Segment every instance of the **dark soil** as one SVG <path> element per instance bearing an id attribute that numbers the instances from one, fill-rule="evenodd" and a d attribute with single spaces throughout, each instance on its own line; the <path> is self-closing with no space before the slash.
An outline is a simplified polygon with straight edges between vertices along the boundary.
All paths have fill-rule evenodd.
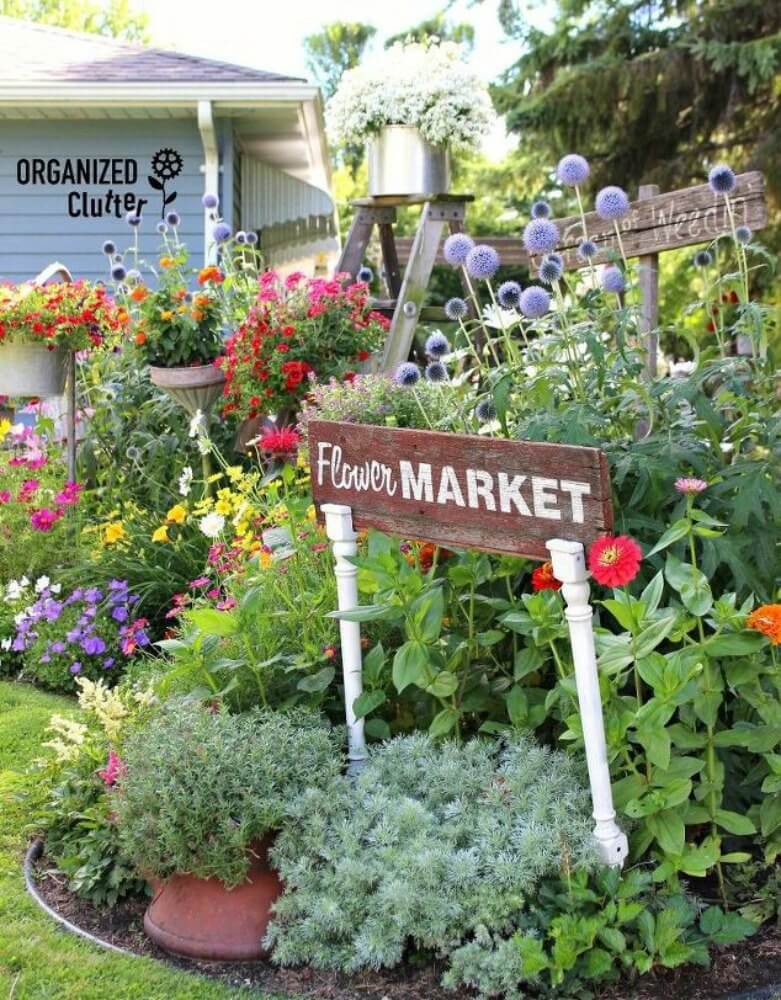
<path id="1" fill-rule="evenodd" d="M 70 922 L 112 945 L 164 961 L 184 970 L 216 978 L 234 986 L 253 987 L 266 992 L 322 1000 L 453 1000 L 474 995 L 466 991 L 450 992 L 439 986 L 444 967 L 438 962 L 406 965 L 398 969 L 349 975 L 307 968 L 281 969 L 268 962 L 236 963 L 203 962 L 170 956 L 151 942 L 143 932 L 143 916 L 148 900 L 136 897 L 122 902 L 112 908 L 97 908 L 69 892 L 64 878 L 43 855 L 36 869 L 37 888 L 47 903 Z M 781 928 L 767 926 L 742 944 L 715 950 L 710 969 L 689 965 L 673 970 L 665 970 L 598 992 L 599 1000 L 728 1000 L 734 993 L 755 1000 L 781 1000 L 781 989 L 761 989 L 781 981 Z"/>

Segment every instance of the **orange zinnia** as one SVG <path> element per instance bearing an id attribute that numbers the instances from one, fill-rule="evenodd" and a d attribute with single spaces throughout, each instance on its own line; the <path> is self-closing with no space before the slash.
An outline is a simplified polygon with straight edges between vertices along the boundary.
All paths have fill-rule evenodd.
<path id="1" fill-rule="evenodd" d="M 139 285 L 134 288 L 130 294 L 131 299 L 136 302 L 143 302 L 148 295 L 148 291 L 145 286 Z"/>
<path id="2" fill-rule="evenodd" d="M 746 621 L 747 627 L 758 631 L 770 639 L 773 645 L 781 645 L 781 604 L 767 604 L 759 607 L 750 614 Z"/>
<path id="3" fill-rule="evenodd" d="M 561 586 L 561 582 L 554 576 L 552 563 L 549 560 L 540 565 L 533 570 L 531 579 L 532 587 L 535 592 L 546 590 L 558 590 Z"/>

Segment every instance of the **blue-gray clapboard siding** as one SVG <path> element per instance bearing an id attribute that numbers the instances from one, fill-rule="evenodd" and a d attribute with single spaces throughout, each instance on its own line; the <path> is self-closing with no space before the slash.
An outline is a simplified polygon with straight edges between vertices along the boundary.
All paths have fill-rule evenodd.
<path id="1" fill-rule="evenodd" d="M 182 219 L 180 233 L 190 249 L 193 265 L 201 266 L 203 259 L 203 211 L 200 200 L 203 193 L 203 150 L 195 118 L 164 120 L 66 120 L 5 121 L 0 124 L 0 281 L 18 281 L 30 278 L 55 259 L 69 267 L 75 277 L 106 278 L 107 268 L 100 248 L 106 239 L 113 239 L 121 250 L 132 244 L 132 231 L 122 218 L 69 218 L 68 195 L 73 189 L 101 196 L 109 186 L 118 194 L 133 189 L 138 196 L 149 199 L 140 231 L 141 256 L 153 262 L 161 240 L 154 227 L 160 217 L 160 196 L 147 182 L 153 154 L 163 147 L 176 149 L 185 161 L 182 173 L 166 187 L 177 192 L 177 199 L 168 207 L 177 211 Z M 18 184 L 17 161 L 21 158 L 131 157 L 138 161 L 139 178 L 134 186 L 103 184 L 98 186 Z"/>

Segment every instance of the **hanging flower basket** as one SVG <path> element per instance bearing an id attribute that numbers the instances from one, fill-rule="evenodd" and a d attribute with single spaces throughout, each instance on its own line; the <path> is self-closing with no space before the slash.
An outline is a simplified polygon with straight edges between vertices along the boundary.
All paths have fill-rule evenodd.
<path id="1" fill-rule="evenodd" d="M 0 343 L 0 396 L 43 398 L 62 395 L 65 389 L 68 353 L 59 347 L 51 349 L 43 345 L 18 342 Z"/>
<path id="2" fill-rule="evenodd" d="M 222 393 L 225 376 L 221 370 L 210 364 L 201 366 L 166 368 L 150 366 L 150 378 L 152 383 L 176 400 L 191 416 L 199 410 L 203 413 L 207 413 Z"/>
<path id="3" fill-rule="evenodd" d="M 450 153 L 448 145 L 434 145 L 426 140 L 417 127 L 402 125 L 386 125 L 368 145 L 369 194 L 373 196 L 432 195 L 448 193 L 450 186 Z"/>

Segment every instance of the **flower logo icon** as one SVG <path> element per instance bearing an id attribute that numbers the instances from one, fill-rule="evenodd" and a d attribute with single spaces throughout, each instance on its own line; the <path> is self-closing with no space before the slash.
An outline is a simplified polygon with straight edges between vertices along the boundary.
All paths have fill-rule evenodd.
<path id="1" fill-rule="evenodd" d="M 176 199 L 177 191 L 166 192 L 166 183 L 176 178 L 182 171 L 184 165 L 182 157 L 174 148 L 164 148 L 157 151 L 153 156 L 151 162 L 152 173 L 148 177 L 148 182 L 153 189 L 161 192 L 161 218 L 164 218 L 166 207 Z"/>

